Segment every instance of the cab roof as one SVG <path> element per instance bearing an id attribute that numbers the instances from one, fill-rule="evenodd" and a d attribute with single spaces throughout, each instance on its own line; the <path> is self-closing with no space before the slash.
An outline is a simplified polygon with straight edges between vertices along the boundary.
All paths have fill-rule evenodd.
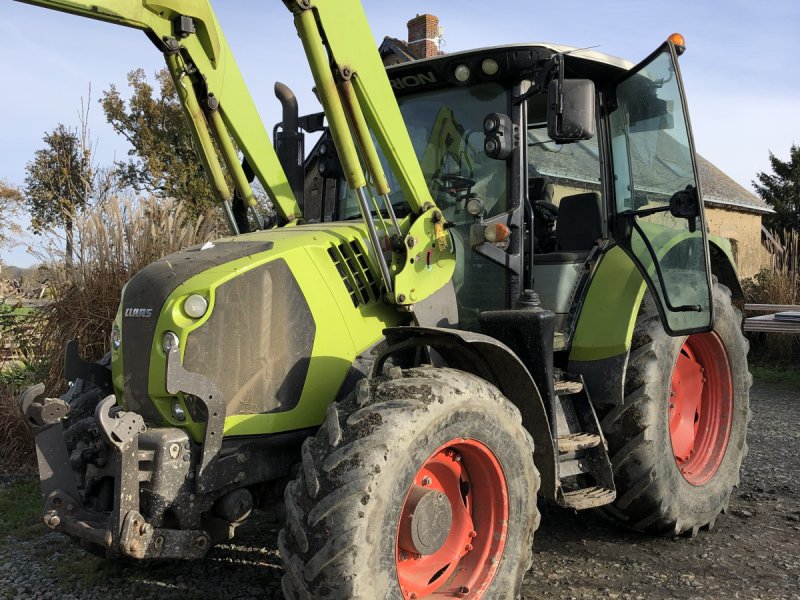
<path id="1" fill-rule="evenodd" d="M 446 85 L 468 85 L 488 81 L 501 81 L 508 83 L 530 76 L 556 53 L 564 53 L 567 77 L 591 78 L 597 85 L 608 79 L 615 79 L 636 65 L 630 61 L 594 50 L 544 42 L 523 43 L 473 49 L 401 63 L 387 67 L 387 73 L 396 93 L 402 94 L 427 88 L 440 87 Z M 455 79 L 454 71 L 456 67 L 463 64 L 470 69 L 470 80 L 461 83 Z M 493 75 L 485 75 L 481 66 L 486 59 L 493 59 L 500 69 Z"/>

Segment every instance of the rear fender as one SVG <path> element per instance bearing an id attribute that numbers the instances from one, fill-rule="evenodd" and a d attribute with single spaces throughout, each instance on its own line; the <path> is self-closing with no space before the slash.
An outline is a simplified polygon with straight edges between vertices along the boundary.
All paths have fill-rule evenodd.
<path id="1" fill-rule="evenodd" d="M 478 376 L 498 388 L 521 412 L 523 425 L 533 437 L 535 464 L 542 477 L 541 492 L 547 498 L 554 499 L 557 486 L 556 469 L 556 453 L 543 401 L 535 383 L 528 370 L 512 350 L 494 338 L 476 333 L 445 328 L 408 326 L 384 329 L 388 348 L 382 352 L 374 364 L 372 375 L 380 374 L 386 361 L 393 356 L 421 348 L 433 349 L 448 366 Z"/>

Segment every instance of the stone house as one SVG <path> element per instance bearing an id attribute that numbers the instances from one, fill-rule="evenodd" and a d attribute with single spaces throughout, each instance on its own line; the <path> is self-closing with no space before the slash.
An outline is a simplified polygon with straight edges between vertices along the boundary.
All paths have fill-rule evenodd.
<path id="1" fill-rule="evenodd" d="M 771 208 L 761 199 L 743 187 L 703 157 L 698 155 L 698 170 L 705 203 L 707 220 L 712 234 L 727 238 L 731 241 L 740 276 L 744 278 L 750 277 L 769 264 L 769 254 L 762 244 L 762 216 L 772 212 Z M 402 40 L 386 36 L 378 48 L 385 66 L 442 55 L 441 46 L 442 31 L 438 17 L 428 14 L 414 16 L 408 23 L 408 40 Z"/>

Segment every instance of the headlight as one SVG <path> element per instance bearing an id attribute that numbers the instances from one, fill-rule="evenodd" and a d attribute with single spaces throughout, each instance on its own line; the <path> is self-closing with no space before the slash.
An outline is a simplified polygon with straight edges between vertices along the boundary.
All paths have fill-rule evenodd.
<path id="1" fill-rule="evenodd" d="M 183 308 L 185 313 L 190 317 L 195 318 L 199 318 L 203 316 L 209 308 L 208 300 L 203 296 L 199 294 L 193 294 L 188 296 L 184 302 Z"/>
<path id="2" fill-rule="evenodd" d="M 471 72 L 468 66 L 463 64 L 456 67 L 454 71 L 454 75 L 457 81 L 464 83 L 468 81 L 471 75 Z"/>
<path id="3" fill-rule="evenodd" d="M 481 67 L 483 72 L 488 76 L 492 76 L 498 73 L 499 69 L 499 65 L 495 60 L 491 59 L 485 59 L 482 63 Z"/>
<path id="4" fill-rule="evenodd" d="M 112 328 L 110 338 L 113 350 L 118 350 L 121 345 L 121 332 L 118 326 L 115 324 Z"/>

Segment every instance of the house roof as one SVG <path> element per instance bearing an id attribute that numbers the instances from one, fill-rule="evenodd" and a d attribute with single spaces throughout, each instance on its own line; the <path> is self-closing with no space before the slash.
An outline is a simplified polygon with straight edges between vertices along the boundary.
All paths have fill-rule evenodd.
<path id="1" fill-rule="evenodd" d="M 706 204 L 714 205 L 741 210 L 766 214 L 775 212 L 766 202 L 739 184 L 707 160 L 701 156 L 697 154 L 697 165 L 702 187 L 704 200 Z"/>
<path id="2" fill-rule="evenodd" d="M 387 36 L 384 39 L 379 47 L 379 52 L 381 57 L 384 58 L 389 54 L 393 54 L 399 58 L 402 62 L 409 62 L 417 59 L 406 42 L 399 39 Z"/>

